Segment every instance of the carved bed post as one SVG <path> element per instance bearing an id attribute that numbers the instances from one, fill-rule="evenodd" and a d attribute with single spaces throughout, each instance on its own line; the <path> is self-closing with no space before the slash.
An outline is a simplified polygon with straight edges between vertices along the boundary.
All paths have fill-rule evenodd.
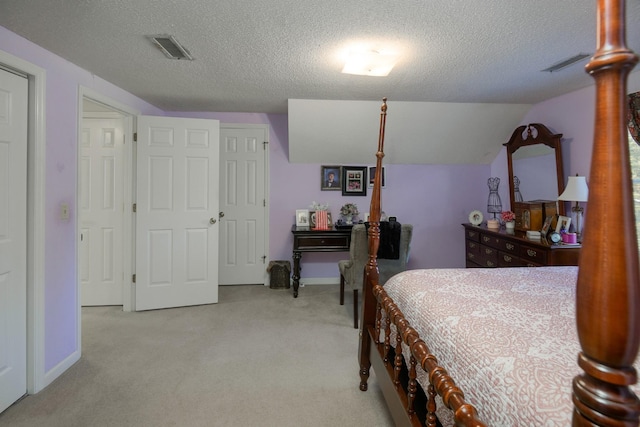
<path id="1" fill-rule="evenodd" d="M 386 102 L 388 98 L 384 97 L 381 109 L 378 148 L 376 154 L 377 160 L 373 191 L 371 198 L 368 236 L 369 250 L 368 248 L 369 259 L 364 271 L 363 279 L 362 316 L 360 331 L 359 358 L 360 366 L 360 389 L 366 392 L 369 370 L 371 365 L 369 355 L 371 344 L 371 340 L 367 331 L 367 327 L 375 322 L 376 308 L 377 303 L 371 289 L 374 284 L 378 284 L 379 278 L 377 264 L 377 253 L 379 245 L 380 229 L 380 201 L 382 177 L 382 160 L 384 156 L 384 142 L 387 108 Z"/>
<path id="2" fill-rule="evenodd" d="M 625 46 L 625 0 L 598 0 L 597 29 L 597 50 L 586 69 L 594 77 L 596 84 L 596 108 L 594 142 L 590 178 L 589 211 L 586 219 L 583 244 L 580 260 L 577 287 L 576 316 L 579 339 L 582 349 L 577 360 L 584 373 L 573 379 L 574 426 L 600 425 L 638 426 L 640 414 L 640 402 L 628 386 L 637 381 L 637 374 L 633 366 L 640 344 L 640 277 L 626 125 L 626 78 L 639 58 Z M 611 238 L 611 230 L 616 230 L 615 239 Z M 609 207 L 617 207 L 614 213 Z"/>

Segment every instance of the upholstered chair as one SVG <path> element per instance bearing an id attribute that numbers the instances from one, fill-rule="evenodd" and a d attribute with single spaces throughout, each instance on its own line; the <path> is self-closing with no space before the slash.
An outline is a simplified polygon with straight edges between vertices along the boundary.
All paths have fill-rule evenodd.
<path id="1" fill-rule="evenodd" d="M 354 319 L 354 328 L 358 328 L 358 315 L 359 311 L 358 302 L 358 293 L 363 285 L 364 270 L 365 266 L 368 261 L 368 241 L 367 230 L 364 224 L 357 224 L 352 227 L 350 249 L 350 259 L 339 261 L 338 265 L 340 273 L 340 305 L 344 305 L 344 294 L 345 286 L 353 289 Z M 380 283 L 383 284 L 392 276 L 402 271 L 406 270 L 407 263 L 409 258 L 410 244 L 412 236 L 413 226 L 409 224 L 402 224 L 401 228 L 399 244 L 399 259 L 389 259 L 377 258 Z M 385 229 L 381 227 L 381 235 Z"/>

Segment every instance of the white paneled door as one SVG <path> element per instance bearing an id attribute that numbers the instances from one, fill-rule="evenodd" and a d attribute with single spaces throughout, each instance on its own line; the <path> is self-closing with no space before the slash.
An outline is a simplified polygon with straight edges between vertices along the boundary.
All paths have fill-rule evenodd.
<path id="1" fill-rule="evenodd" d="M 123 305 L 123 261 L 122 257 L 123 237 L 123 167 L 124 122 L 122 117 L 109 119 L 85 118 L 82 123 L 79 175 L 79 194 L 81 239 L 79 252 L 82 305 Z"/>
<path id="2" fill-rule="evenodd" d="M 27 201 L 27 132 L 28 86 L 27 79 L 0 69 L 0 413 L 27 392 L 26 353 L 26 296 L 27 292 L 26 279 L 27 239 L 26 235 Z"/>
<path id="3" fill-rule="evenodd" d="M 220 179 L 221 185 L 220 208 L 220 247 L 219 278 L 220 284 L 228 285 L 237 284 L 264 284 L 266 272 L 267 238 L 266 216 L 267 209 L 266 198 L 266 158 L 268 135 L 268 127 L 248 127 L 223 125 L 221 131 L 221 156 Z"/>
<path id="4" fill-rule="evenodd" d="M 219 132 L 219 122 L 214 120 L 139 116 L 138 121 L 137 155 L 136 234 L 136 310 L 143 310 L 213 303 L 218 301 L 218 292 Z"/>

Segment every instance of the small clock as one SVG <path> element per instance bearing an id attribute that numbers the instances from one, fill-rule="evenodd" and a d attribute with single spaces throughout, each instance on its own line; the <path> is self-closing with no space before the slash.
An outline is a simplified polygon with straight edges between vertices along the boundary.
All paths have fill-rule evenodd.
<path id="1" fill-rule="evenodd" d="M 549 237 L 552 242 L 555 243 L 559 243 L 562 239 L 562 238 L 561 234 L 555 231 L 552 231 Z"/>
<path id="2" fill-rule="evenodd" d="M 478 210 L 473 210 L 469 215 L 469 220 L 472 225 L 477 226 L 481 224 L 483 220 L 483 214 Z"/>

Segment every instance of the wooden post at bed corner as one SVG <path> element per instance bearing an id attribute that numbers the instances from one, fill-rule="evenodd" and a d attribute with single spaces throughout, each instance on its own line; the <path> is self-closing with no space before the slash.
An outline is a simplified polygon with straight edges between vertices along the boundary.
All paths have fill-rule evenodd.
<path id="1" fill-rule="evenodd" d="M 596 109 L 593 153 L 590 173 L 589 212 L 586 219 L 583 243 L 579 267 L 576 302 L 578 335 L 582 351 L 579 355 L 578 362 L 584 373 L 575 377 L 573 383 L 573 426 L 601 425 L 638 426 L 640 418 L 640 401 L 628 386 L 637 382 L 637 374 L 633 366 L 640 344 L 640 277 L 626 125 L 626 79 L 639 58 L 625 46 L 625 0 L 598 0 L 597 29 L 597 50 L 586 69 L 596 81 Z M 613 240 L 609 234 L 612 229 L 621 231 Z"/>
<path id="2" fill-rule="evenodd" d="M 378 147 L 376 154 L 376 169 L 373 190 L 371 198 L 368 237 L 368 246 L 369 259 L 364 271 L 363 278 L 362 316 L 360 330 L 358 357 L 360 366 L 360 389 L 365 392 L 368 387 L 367 383 L 371 364 L 369 356 L 370 355 L 371 341 L 368 331 L 368 327 L 374 324 L 376 314 L 375 310 L 377 303 L 373 293 L 373 286 L 378 284 L 379 278 L 377 264 L 377 253 L 379 245 L 380 231 L 380 203 L 382 176 L 382 159 L 384 155 L 384 140 L 387 110 L 386 97 L 384 97 L 381 108 Z"/>

